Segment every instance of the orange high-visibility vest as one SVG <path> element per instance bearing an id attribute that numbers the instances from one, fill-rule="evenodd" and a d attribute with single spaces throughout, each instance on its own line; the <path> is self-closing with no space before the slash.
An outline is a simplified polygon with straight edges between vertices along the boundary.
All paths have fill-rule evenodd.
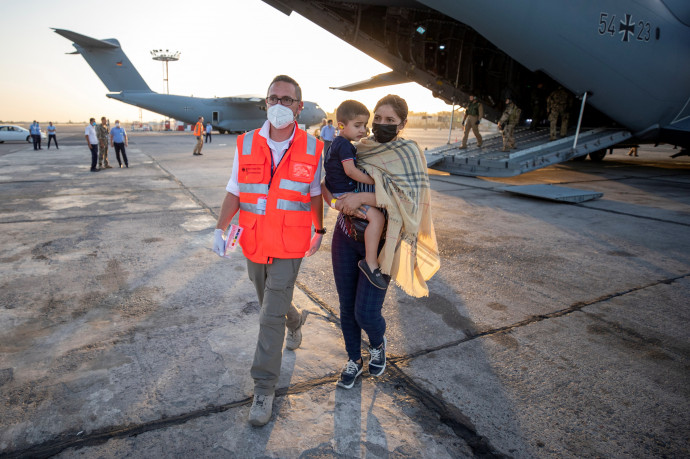
<path id="1" fill-rule="evenodd" d="M 311 206 L 310 185 L 317 171 L 324 143 L 295 126 L 296 132 L 292 143 L 271 175 L 271 158 L 272 154 L 265 138 L 259 135 L 259 129 L 245 133 L 237 138 L 239 198 L 240 202 L 239 225 L 244 229 L 239 242 L 246 257 L 256 263 L 270 263 L 274 257 L 287 259 L 302 258 L 309 248 L 311 231 Z"/>
<path id="2" fill-rule="evenodd" d="M 204 130 L 203 124 L 201 122 L 197 122 L 194 129 L 194 136 L 199 136 L 203 135 L 202 133 Z"/>

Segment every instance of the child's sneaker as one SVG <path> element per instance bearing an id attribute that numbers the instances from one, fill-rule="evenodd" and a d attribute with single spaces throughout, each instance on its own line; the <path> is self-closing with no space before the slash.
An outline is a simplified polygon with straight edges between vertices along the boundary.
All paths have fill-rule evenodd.
<path id="1" fill-rule="evenodd" d="M 378 288 L 383 290 L 387 289 L 387 284 L 382 273 L 381 272 L 380 268 L 376 268 L 372 273 L 366 261 L 367 260 L 360 260 L 358 264 L 360 270 L 364 273 L 371 284 Z"/>
<path id="2" fill-rule="evenodd" d="M 383 343 L 379 347 L 375 348 L 369 347 L 368 349 L 370 354 L 369 367 L 369 371 L 370 375 L 375 376 L 380 376 L 384 372 L 386 365 L 386 339 L 384 335 L 383 339 Z"/>
<path id="3" fill-rule="evenodd" d="M 337 383 L 337 385 L 346 389 L 352 388 L 358 376 L 360 376 L 363 371 L 363 363 L 357 363 L 349 359 L 343 370 Z"/>

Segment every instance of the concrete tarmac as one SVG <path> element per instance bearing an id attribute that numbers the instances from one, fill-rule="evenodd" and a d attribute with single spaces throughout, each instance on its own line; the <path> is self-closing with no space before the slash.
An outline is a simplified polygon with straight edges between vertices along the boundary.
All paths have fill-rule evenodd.
<path id="1" fill-rule="evenodd" d="M 303 261 L 294 301 L 310 312 L 300 349 L 284 352 L 281 378 L 271 423 L 258 429 L 246 424 L 253 386 L 249 373 L 258 331 L 258 303 L 240 251 L 225 260 L 210 252 L 213 230 L 231 168 L 236 136 L 216 134 L 199 157 L 192 156 L 193 136 L 181 133 L 130 133 L 129 169 L 118 169 L 113 150 L 109 155 L 114 168 L 92 174 L 82 126 L 60 127 L 60 149 L 34 152 L 28 143 L 0 144 L 0 444 L 0 457 L 281 457 L 450 457 L 689 457 L 690 448 L 690 159 L 670 159 L 671 147 L 640 148 L 638 158 L 618 150 L 601 162 L 569 162 L 508 179 L 489 179 L 432 174 L 432 206 L 443 267 L 430 282 L 430 297 L 415 300 L 391 286 L 385 300 L 389 364 L 383 377 L 364 376 L 350 391 L 334 386 L 346 359 L 330 260 L 330 241 L 336 213 L 328 211 L 324 221 L 329 230 L 319 253 Z M 501 188 L 509 184 L 557 184 L 605 193 L 602 199 L 577 204 L 558 203 L 505 193 Z M 409 129 L 405 135 L 430 148 L 447 141 L 447 132 Z"/>

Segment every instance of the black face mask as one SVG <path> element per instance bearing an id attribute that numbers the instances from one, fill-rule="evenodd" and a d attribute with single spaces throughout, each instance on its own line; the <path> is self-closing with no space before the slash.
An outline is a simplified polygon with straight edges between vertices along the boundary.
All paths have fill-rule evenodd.
<path id="1" fill-rule="evenodd" d="M 372 123 L 372 130 L 374 135 L 374 139 L 380 143 L 386 143 L 390 141 L 397 136 L 397 129 L 398 125 L 394 124 L 384 124 Z"/>

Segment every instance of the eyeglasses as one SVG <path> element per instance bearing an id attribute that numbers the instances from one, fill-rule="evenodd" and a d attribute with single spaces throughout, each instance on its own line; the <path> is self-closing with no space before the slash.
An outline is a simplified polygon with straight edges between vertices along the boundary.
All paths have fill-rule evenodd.
<path id="1" fill-rule="evenodd" d="M 266 100 L 268 104 L 273 105 L 277 104 L 279 101 L 281 105 L 286 106 L 291 106 L 298 99 L 294 99 L 288 96 L 283 96 L 285 97 L 279 98 L 274 95 L 266 97 Z"/>

